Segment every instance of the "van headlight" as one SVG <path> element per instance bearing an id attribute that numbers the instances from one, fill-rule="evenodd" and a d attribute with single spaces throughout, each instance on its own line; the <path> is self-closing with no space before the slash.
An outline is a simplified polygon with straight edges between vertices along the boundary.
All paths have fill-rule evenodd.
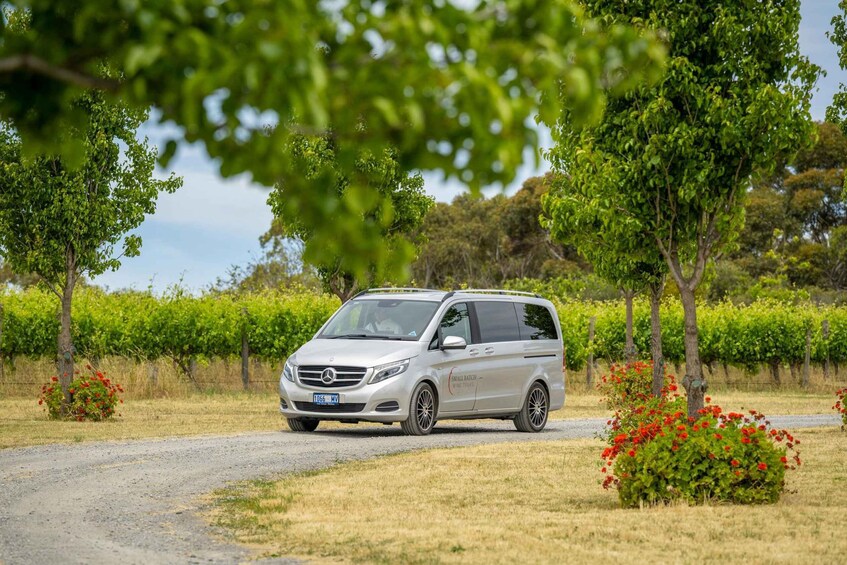
<path id="1" fill-rule="evenodd" d="M 294 375 L 296 371 L 296 366 L 289 361 L 291 360 L 287 360 L 284 365 L 282 374 L 285 379 L 291 382 L 294 382 Z"/>
<path id="2" fill-rule="evenodd" d="M 374 374 L 369 381 L 370 384 L 375 384 L 402 373 L 408 368 L 411 359 L 406 359 L 401 361 L 374 367 Z"/>

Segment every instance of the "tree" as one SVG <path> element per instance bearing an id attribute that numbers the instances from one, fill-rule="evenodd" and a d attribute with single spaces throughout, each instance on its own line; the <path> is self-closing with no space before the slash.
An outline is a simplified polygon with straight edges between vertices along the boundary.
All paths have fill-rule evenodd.
<path id="1" fill-rule="evenodd" d="M 321 285 L 313 268 L 302 261 L 303 241 L 291 238 L 286 238 L 278 234 L 273 224 L 270 229 L 259 238 L 263 252 L 260 258 L 252 260 L 245 266 L 235 265 L 230 268 L 225 278 L 219 278 L 212 290 L 220 291 L 233 290 L 237 292 L 256 292 L 261 290 L 297 287 L 318 291 Z"/>
<path id="2" fill-rule="evenodd" d="M 831 42 L 838 48 L 839 58 L 839 65 L 842 70 L 847 70 L 847 0 L 839 0 L 839 6 L 841 13 L 832 18 L 833 31 L 826 33 Z M 839 91 L 835 94 L 831 105 L 827 108 L 826 117 L 826 121 L 832 123 L 839 124 L 844 132 L 847 133 L 847 85 L 841 82 Z"/>
<path id="3" fill-rule="evenodd" d="M 759 180 L 748 194 L 745 226 L 740 235 L 738 250 L 731 255 L 732 260 L 745 269 L 751 277 L 770 276 L 783 277 L 787 283 L 796 286 L 814 286 L 834 288 L 837 280 L 837 261 L 832 265 L 829 259 L 836 256 L 828 252 L 834 245 L 831 238 L 833 231 L 840 226 L 847 225 L 847 202 L 844 198 L 844 171 L 847 164 L 847 138 L 836 125 L 824 122 L 816 124 L 816 141 L 812 146 L 801 151 L 788 166 L 778 166 L 774 174 Z"/>
<path id="4" fill-rule="evenodd" d="M 291 160 L 299 166 L 301 177 L 319 184 L 332 187 L 341 205 L 329 218 L 338 226 L 350 221 L 372 233 L 372 239 L 387 242 L 389 250 L 396 247 L 405 250 L 405 255 L 413 256 L 415 247 L 412 235 L 421 225 L 426 214 L 435 201 L 423 191 L 423 180 L 420 174 L 409 175 L 400 168 L 395 151 L 387 150 L 377 156 L 363 150 L 353 170 L 347 173 L 339 168 L 333 140 L 329 137 L 317 138 L 301 136 L 293 139 L 287 150 Z M 275 238 L 295 238 L 307 244 L 303 260 L 314 266 L 326 289 L 339 297 L 342 302 L 346 301 L 360 288 L 382 280 L 378 277 L 383 271 L 378 263 L 371 263 L 365 277 L 356 268 L 355 257 L 348 256 L 337 238 L 319 230 L 297 213 L 297 207 L 285 181 L 281 181 L 270 194 L 269 201 L 276 217 L 270 231 L 262 237 L 265 242 Z M 384 205 L 377 209 L 362 203 L 366 189 L 377 193 Z M 322 254 L 315 253 L 313 249 L 322 249 Z"/>
<path id="5" fill-rule="evenodd" d="M 625 356 L 628 362 L 633 362 L 636 356 L 633 333 L 633 296 L 644 289 L 649 289 L 651 301 L 651 357 L 653 361 L 653 394 L 658 397 L 664 384 L 664 361 L 662 351 L 659 307 L 667 273 L 665 261 L 652 241 L 652 234 L 641 229 L 639 224 L 619 219 L 614 202 L 594 191 L 593 178 L 599 175 L 614 174 L 614 169 L 603 171 L 607 164 L 599 160 L 590 165 L 596 169 L 593 175 L 570 176 L 566 174 L 555 175 L 550 191 L 543 200 L 545 217 L 541 220 L 555 240 L 574 245 L 578 251 L 594 267 L 594 272 L 623 291 L 626 307 L 626 337 Z M 568 138 L 562 138 L 549 156 L 556 170 L 565 171 L 590 166 L 580 159 L 590 159 L 593 155 L 577 145 L 568 143 Z"/>
<path id="6" fill-rule="evenodd" d="M 146 214 L 154 213 L 156 199 L 161 191 L 174 192 L 181 184 L 182 180 L 173 176 L 163 181 L 152 178 L 157 153 L 136 137 L 136 130 L 147 117 L 146 112 L 129 109 L 123 105 L 106 102 L 100 93 L 88 93 L 73 102 L 89 118 L 84 130 L 71 130 L 64 135 L 81 147 L 83 158 L 78 167 L 71 167 L 57 155 L 24 156 L 21 140 L 15 131 L 7 127 L 0 128 L 0 248 L 6 262 L 16 273 L 35 273 L 61 301 L 60 328 L 57 345 L 60 379 L 66 400 L 70 400 L 68 387 L 75 373 L 71 329 L 71 313 L 74 288 L 82 276 L 94 276 L 119 267 L 121 258 L 139 255 L 141 238 L 128 233 L 140 225 Z"/>
<path id="7" fill-rule="evenodd" d="M 38 283 L 39 279 L 38 276 L 32 273 L 25 273 L 21 274 L 17 273 L 4 261 L 0 266 L 0 284 L 7 285 L 13 285 L 24 288 L 32 286 Z"/>
<path id="8" fill-rule="evenodd" d="M 602 31 L 570 2 L 531 0 L 481 0 L 471 9 L 440 0 L 406 0 L 387 2 L 276 2 L 197 0 L 150 2 L 99 0 L 8 0 L 0 20 L 0 119 L 10 120 L 20 133 L 26 150 L 61 150 L 68 158 L 76 157 L 73 144 L 56 143 L 55 132 L 70 124 L 82 125 L 86 117 L 67 103 L 84 88 L 96 88 L 137 108 L 155 107 L 157 121 L 178 125 L 160 160 L 165 165 L 181 140 L 202 143 L 225 177 L 248 171 L 257 182 L 271 187 L 282 178 L 291 206 L 315 234 L 305 253 L 315 257 L 325 252 L 317 243 L 332 238 L 337 242 L 327 254 L 340 249 L 359 276 L 376 266 L 398 276 L 411 258 L 406 247 L 394 248 L 378 240 L 378 233 L 352 221 L 338 222 L 339 214 L 361 219 L 388 205 L 376 190 L 358 187 L 359 200 L 351 211 L 328 186 L 306 180 L 278 153 L 295 135 L 332 136 L 338 169 L 351 178 L 362 150 L 377 156 L 391 146 L 402 170 L 438 169 L 476 190 L 491 183 L 512 181 L 525 149 L 538 146 L 533 117 L 552 124 L 557 118 L 559 93 L 567 98 L 585 120 L 596 116 L 604 97 L 601 86 L 619 91 L 657 73 L 663 52 L 658 43 L 631 27 L 615 26 Z M 113 71 L 105 78 L 99 70 L 105 61 Z"/>
<path id="9" fill-rule="evenodd" d="M 601 122 L 579 133 L 565 117 L 556 129 L 555 141 L 580 147 L 591 156 L 576 160 L 567 173 L 588 186 L 618 214 L 615 220 L 634 224 L 638 233 L 646 233 L 665 260 L 670 275 L 679 290 L 684 312 L 686 373 L 683 383 L 688 395 L 688 412 L 694 417 L 702 406 L 706 384 L 699 355 L 695 294 L 710 259 L 731 248 L 744 221 L 744 204 L 751 177 L 786 160 L 811 138 L 810 93 L 819 71 L 799 54 L 797 32 L 800 18 L 799 0 L 731 1 L 705 3 L 692 0 L 594 0 L 585 2 L 587 13 L 617 23 L 635 23 L 662 30 L 669 49 L 668 71 L 657 85 L 640 87 L 627 96 L 609 100 Z M 593 165 L 598 162 L 606 163 L 601 170 Z"/>
<path id="10" fill-rule="evenodd" d="M 578 260 L 574 251 L 550 240 L 548 233 L 539 223 L 542 196 L 547 192 L 551 179 L 550 175 L 528 178 L 517 193 L 511 197 L 497 195 L 491 198 L 477 198 L 467 194 L 458 195 L 450 204 L 438 203 L 425 218 L 421 231 L 424 241 L 417 259 L 412 265 L 413 279 L 423 286 L 442 288 L 455 288 L 459 285 L 481 288 L 501 287 L 506 280 L 528 278 L 544 278 L 550 273 L 576 267 L 573 260 Z"/>

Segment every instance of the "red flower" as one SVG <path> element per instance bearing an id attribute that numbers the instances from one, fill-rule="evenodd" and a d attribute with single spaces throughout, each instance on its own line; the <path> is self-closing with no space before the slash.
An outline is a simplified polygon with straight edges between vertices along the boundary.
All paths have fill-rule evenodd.
<path id="1" fill-rule="evenodd" d="M 636 453 L 635 450 L 631 449 L 628 452 L 629 457 L 635 457 Z"/>
<path id="2" fill-rule="evenodd" d="M 715 439 L 720 440 L 724 439 L 723 438 L 723 436 L 719 433 L 715 433 L 714 435 Z"/>
<path id="3" fill-rule="evenodd" d="M 734 459 L 730 462 L 733 467 L 736 467 L 740 465 L 739 461 L 735 459 Z"/>
<path id="4" fill-rule="evenodd" d="M 787 458 L 786 456 L 782 456 L 780 459 L 781 462 L 783 463 L 787 463 Z"/>
<path id="5" fill-rule="evenodd" d="M 727 446 L 724 446 L 724 450 L 728 452 L 729 450 L 730 452 L 731 448 L 729 445 L 725 445 Z"/>
<path id="6" fill-rule="evenodd" d="M 767 464 L 763 462 L 759 462 L 758 465 L 758 469 L 763 471 L 767 469 Z"/>

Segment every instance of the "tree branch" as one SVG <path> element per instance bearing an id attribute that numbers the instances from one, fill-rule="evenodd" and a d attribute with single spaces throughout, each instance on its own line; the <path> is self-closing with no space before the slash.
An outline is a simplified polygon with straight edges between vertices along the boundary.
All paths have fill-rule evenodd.
<path id="1" fill-rule="evenodd" d="M 99 78 L 75 70 L 54 66 L 39 57 L 29 54 L 21 54 L 0 59 L 0 73 L 10 73 L 16 71 L 28 71 L 48 77 L 58 81 L 74 85 L 83 88 L 94 88 L 109 91 L 117 90 L 120 84 L 117 80 Z"/>
<path id="2" fill-rule="evenodd" d="M 55 294 L 61 301 L 62 298 L 62 293 L 59 292 L 55 285 L 50 282 L 44 275 L 37 271 L 36 274 L 48 288 L 51 292 Z"/>

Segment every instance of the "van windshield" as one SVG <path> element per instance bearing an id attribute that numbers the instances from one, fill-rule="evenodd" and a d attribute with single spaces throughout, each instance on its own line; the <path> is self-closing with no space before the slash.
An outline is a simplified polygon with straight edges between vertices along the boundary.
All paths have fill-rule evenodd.
<path id="1" fill-rule="evenodd" d="M 318 337 L 326 339 L 388 339 L 410 341 L 417 341 L 422 335 L 439 306 L 440 302 L 391 299 L 362 299 L 348 301 L 331 320 Z"/>

